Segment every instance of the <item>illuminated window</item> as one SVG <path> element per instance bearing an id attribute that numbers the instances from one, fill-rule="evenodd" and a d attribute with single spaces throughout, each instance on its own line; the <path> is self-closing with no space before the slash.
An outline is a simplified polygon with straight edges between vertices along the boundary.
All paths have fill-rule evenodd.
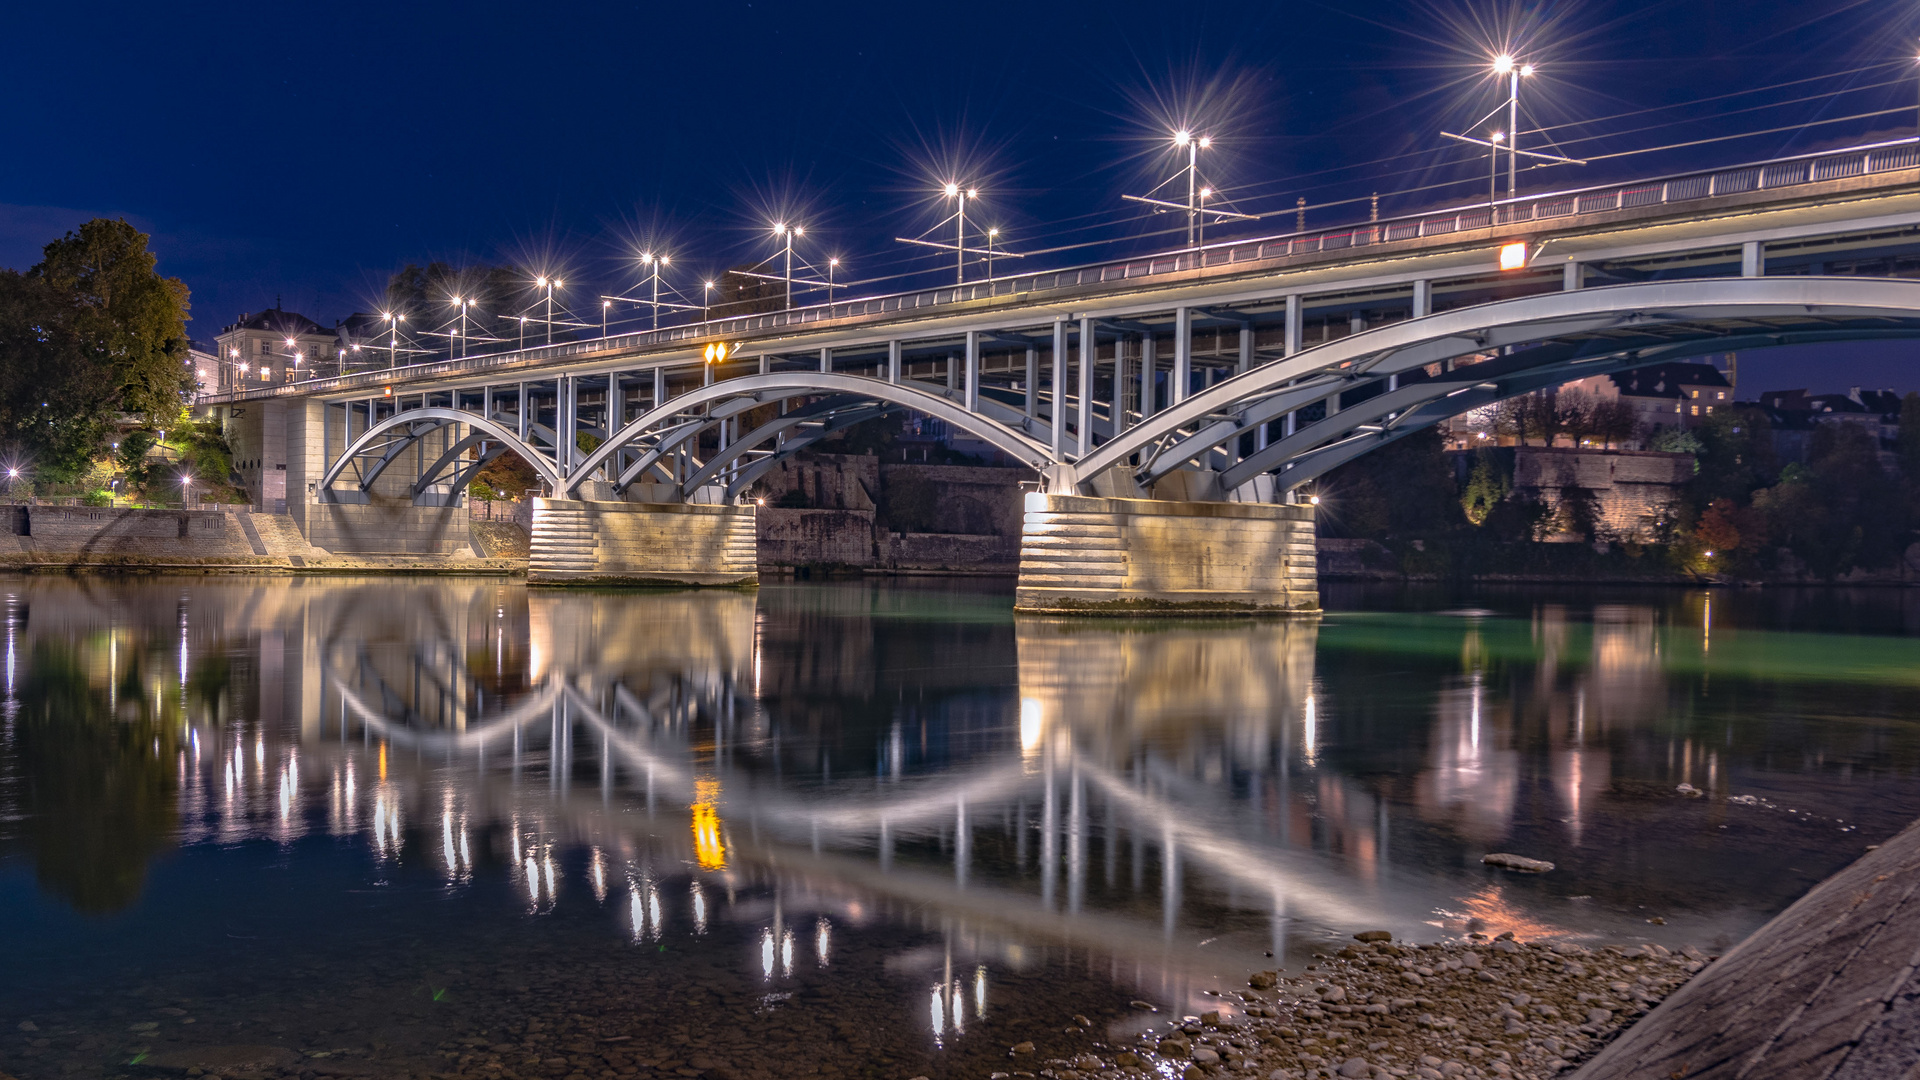
<path id="1" fill-rule="evenodd" d="M 1713 406 L 1710 405 L 1706 407 L 1706 414 L 1711 415 L 1713 411 Z"/>
<path id="2" fill-rule="evenodd" d="M 1697 416 L 1700 415 L 1700 407 L 1696 405 L 1691 407 L 1691 415 Z"/>
<path id="3" fill-rule="evenodd" d="M 1700 391 L 1696 389 L 1696 390 L 1691 391 L 1691 396 L 1696 399 L 1700 397 Z"/>
<path id="4" fill-rule="evenodd" d="M 1716 400 L 1724 400 L 1725 396 L 1725 392 L 1716 392 L 1715 396 Z"/>

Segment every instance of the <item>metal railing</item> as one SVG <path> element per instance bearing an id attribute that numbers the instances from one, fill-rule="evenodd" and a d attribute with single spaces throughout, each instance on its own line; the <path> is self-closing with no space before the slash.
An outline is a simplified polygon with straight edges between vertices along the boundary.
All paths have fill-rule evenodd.
<path id="1" fill-rule="evenodd" d="M 1806 154 L 1723 168 L 1476 204 L 1326 229 L 1231 241 L 1141 257 L 944 287 L 687 324 L 656 330 L 459 358 L 451 358 L 238 392 L 249 398 L 303 395 L 317 391 L 379 386 L 397 377 L 410 379 L 508 366 L 521 367 L 610 352 L 664 347 L 683 342 L 725 339 L 840 320 L 903 313 L 1023 294 L 1138 280 L 1204 269 L 1245 267 L 1255 263 L 1316 254 L 1342 255 L 1374 246 L 1502 226 L 1539 224 L 1573 216 L 1685 203 L 1920 167 L 1920 139 L 1908 138 L 1840 150 Z M 235 401 L 236 391 L 202 394 L 201 401 Z"/>

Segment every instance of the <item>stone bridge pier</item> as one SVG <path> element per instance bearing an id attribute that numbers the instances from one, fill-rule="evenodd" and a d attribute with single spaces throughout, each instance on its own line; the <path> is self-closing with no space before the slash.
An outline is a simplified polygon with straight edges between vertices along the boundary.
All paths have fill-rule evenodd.
<path id="1" fill-rule="evenodd" d="M 534 584 L 596 584 L 730 586 L 757 586 L 756 517 L 754 504 L 618 501 L 536 498 L 533 502 L 528 582 Z"/>
<path id="2" fill-rule="evenodd" d="M 1016 610 L 1033 613 L 1107 615 L 1225 615 L 1245 613 L 1306 613 L 1319 611 L 1313 508 L 1309 505 L 1114 498 L 1034 492 L 1026 495 Z"/>

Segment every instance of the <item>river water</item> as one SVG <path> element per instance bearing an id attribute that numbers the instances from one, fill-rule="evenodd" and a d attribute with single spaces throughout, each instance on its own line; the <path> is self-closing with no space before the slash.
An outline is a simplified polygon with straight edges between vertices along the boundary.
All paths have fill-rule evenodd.
<path id="1" fill-rule="evenodd" d="M 1442 591 L 1330 587 L 1320 620 L 1133 623 L 1015 618 L 1007 586 L 974 583 L 769 585 L 756 593 L 539 590 L 497 579 L 4 578 L 4 743 L 0 745 L 0 1070 L 25 1078 L 106 1075 L 199 1063 L 213 1074 L 983 1077 L 1029 1039 L 1044 1061 L 1216 1003 L 1254 969 L 1299 965 L 1362 928 L 1429 940 L 1475 932 L 1724 948 L 1920 812 L 1920 592 Z M 1481 865 L 1491 851 L 1553 860 L 1552 873 L 1522 877 Z"/>

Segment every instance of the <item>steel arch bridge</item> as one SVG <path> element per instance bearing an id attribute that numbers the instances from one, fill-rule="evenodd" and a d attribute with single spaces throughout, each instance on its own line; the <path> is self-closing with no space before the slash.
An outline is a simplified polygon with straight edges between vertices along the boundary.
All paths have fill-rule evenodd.
<path id="1" fill-rule="evenodd" d="M 563 407 L 547 427 L 503 412 L 436 406 L 404 409 L 370 423 L 326 468 L 317 493 L 321 502 L 365 502 L 376 480 L 409 449 L 420 463 L 411 494 L 420 506 L 456 502 L 479 467 L 508 450 L 527 460 L 553 496 L 580 499 L 589 490 L 629 499 L 643 483 L 646 502 L 738 502 L 760 476 L 787 456 L 862 421 L 902 411 L 938 419 L 1035 469 L 1048 493 L 1143 496 L 1176 471 L 1200 473 L 1202 497 L 1271 499 L 1248 488 L 1269 473 L 1282 497 L 1368 450 L 1500 400 L 1575 380 L 1715 352 L 1788 344 L 1920 337 L 1920 280 L 1806 275 L 1787 277 L 1713 277 L 1584 288 L 1498 300 L 1387 324 L 1243 369 L 1210 386 L 1196 384 L 1190 357 L 1193 328 L 1211 319 L 1234 324 L 1237 315 L 1184 306 L 1174 312 L 1176 363 L 1165 407 L 1135 415 L 1127 407 L 1124 346 L 1115 344 L 1110 401 L 1092 401 L 1100 340 L 1139 332 L 1140 324 L 1092 317 L 965 333 L 964 380 L 950 363 L 948 386 L 903 377 L 901 343 L 888 340 L 870 375 L 835 369 L 827 349 L 819 370 L 769 371 L 716 381 L 654 404 L 624 423 L 582 424 Z M 979 363 L 983 342 L 1027 349 L 1026 378 L 1020 390 L 986 386 Z M 1038 353 L 1050 338 L 1047 393 L 1040 393 Z"/>

